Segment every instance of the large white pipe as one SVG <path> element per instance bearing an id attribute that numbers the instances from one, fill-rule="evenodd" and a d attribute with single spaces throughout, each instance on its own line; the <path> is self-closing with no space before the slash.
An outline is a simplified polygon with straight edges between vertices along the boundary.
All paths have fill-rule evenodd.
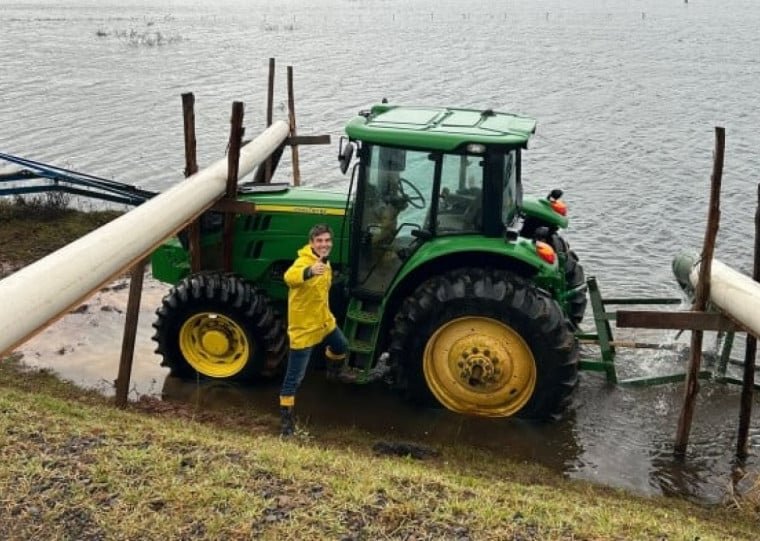
<path id="1" fill-rule="evenodd" d="M 710 284 L 710 300 L 724 312 L 746 329 L 756 336 L 760 336 L 760 283 L 713 258 L 711 267 Z M 697 286 L 700 265 L 696 264 L 692 269 L 689 279 L 693 287 Z"/>
<path id="2" fill-rule="evenodd" d="M 82 301 L 94 291 L 154 250 L 163 240 L 180 230 L 190 221 L 201 214 L 225 193 L 227 174 L 227 159 L 223 158 L 109 223 L 0 281 L 0 357 L 4 355 Z M 278 121 L 240 150 L 239 177 L 245 176 L 266 159 L 288 137 L 289 129 L 285 122 Z"/>

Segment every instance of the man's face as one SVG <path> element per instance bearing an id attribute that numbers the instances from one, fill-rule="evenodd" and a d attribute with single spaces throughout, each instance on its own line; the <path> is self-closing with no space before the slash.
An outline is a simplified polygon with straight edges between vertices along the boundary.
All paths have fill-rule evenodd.
<path id="1" fill-rule="evenodd" d="M 330 232 L 326 232 L 312 238 L 310 241 L 310 245 L 313 251 L 320 257 L 327 257 L 330 253 L 332 246 L 332 238 Z"/>

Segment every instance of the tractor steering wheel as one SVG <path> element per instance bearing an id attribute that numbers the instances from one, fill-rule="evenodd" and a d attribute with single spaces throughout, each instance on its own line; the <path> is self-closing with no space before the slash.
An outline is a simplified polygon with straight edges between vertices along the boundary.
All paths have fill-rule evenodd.
<path id="1" fill-rule="evenodd" d="M 399 191 L 405 201 L 409 203 L 413 207 L 419 209 L 424 209 L 426 206 L 426 201 L 424 196 L 418 188 L 410 181 L 402 177 L 399 177 Z M 405 186 L 412 192 L 412 196 L 408 195 L 406 192 Z"/>

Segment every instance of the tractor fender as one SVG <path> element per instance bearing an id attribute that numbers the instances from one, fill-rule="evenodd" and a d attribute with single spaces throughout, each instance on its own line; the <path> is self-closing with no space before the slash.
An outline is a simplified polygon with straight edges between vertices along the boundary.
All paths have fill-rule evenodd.
<path id="1" fill-rule="evenodd" d="M 405 281 L 410 274 L 419 272 L 422 268 L 427 268 L 426 277 L 443 272 L 443 267 L 451 267 L 451 263 L 443 265 L 443 261 L 454 261 L 456 265 L 502 267 L 518 266 L 524 269 L 523 274 L 553 276 L 558 272 L 558 262 L 549 263 L 540 258 L 532 241 L 523 237 L 513 241 L 506 241 L 502 238 L 471 236 L 442 237 L 429 241 L 413 252 L 392 283 L 389 292 L 392 294 L 399 284 Z M 502 260 L 503 264 L 495 263 Z"/>
<path id="2" fill-rule="evenodd" d="M 462 267 L 477 267 L 509 269 L 538 283 L 554 283 L 559 275 L 558 261 L 551 264 L 538 257 L 533 241 L 522 238 L 512 241 L 506 241 L 502 238 L 492 238 L 473 236 L 465 237 L 442 237 L 428 241 L 413 253 L 399 272 L 390 287 L 385 299 L 383 308 L 385 320 L 414 288 L 424 280 L 452 269 Z"/>
<path id="3" fill-rule="evenodd" d="M 536 219 L 549 225 L 562 229 L 568 228 L 568 218 L 554 211 L 547 199 L 524 199 L 520 207 L 521 213 L 528 217 Z"/>

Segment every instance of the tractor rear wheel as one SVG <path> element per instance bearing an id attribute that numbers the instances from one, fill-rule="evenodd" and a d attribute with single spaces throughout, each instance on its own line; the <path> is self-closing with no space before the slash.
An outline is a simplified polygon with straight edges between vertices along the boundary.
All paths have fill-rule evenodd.
<path id="1" fill-rule="evenodd" d="M 567 299 L 567 308 L 568 316 L 572 323 L 577 327 L 582 321 L 584 317 L 588 301 L 587 296 L 587 287 L 584 270 L 576 253 L 570 249 L 569 243 L 562 237 L 555 233 L 552 238 L 552 243 L 553 247 L 557 253 L 564 254 L 565 258 L 565 282 L 569 293 Z"/>
<path id="2" fill-rule="evenodd" d="M 249 380 L 258 376 L 272 376 L 277 375 L 286 351 L 287 341 L 282 319 L 273 310 L 267 297 L 241 278 L 221 273 L 198 273 L 187 277 L 171 289 L 156 312 L 157 318 L 153 325 L 156 331 L 153 338 L 157 343 L 157 352 L 163 356 L 162 365 L 169 367 L 172 374 L 181 377 L 194 377 L 198 375 L 206 378 L 236 380 Z"/>
<path id="3" fill-rule="evenodd" d="M 438 403 L 455 412 L 490 417 L 516 416 L 537 419 L 558 418 L 567 405 L 578 380 L 578 349 L 571 324 L 564 316 L 558 303 L 527 280 L 509 271 L 463 268 L 427 280 L 405 301 L 395 319 L 391 337 L 390 353 L 397 384 L 411 400 L 424 403 Z"/>

